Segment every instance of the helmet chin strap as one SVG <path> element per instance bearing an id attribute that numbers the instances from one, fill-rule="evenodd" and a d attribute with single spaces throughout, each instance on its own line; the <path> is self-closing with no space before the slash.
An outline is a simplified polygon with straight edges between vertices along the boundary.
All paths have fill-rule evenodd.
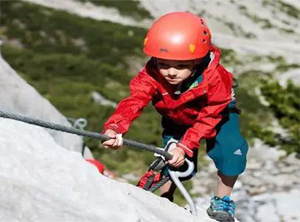
<path id="1" fill-rule="evenodd" d="M 152 57 L 154 61 L 155 66 L 158 67 L 158 65 L 157 58 L 153 57 Z"/>
<path id="2" fill-rule="evenodd" d="M 213 59 L 213 58 L 210 58 L 209 63 L 205 64 L 206 59 L 209 55 L 211 57 L 211 53 L 209 51 L 206 56 L 204 56 L 200 62 L 201 63 L 196 64 L 196 60 L 193 60 L 193 68 L 191 76 L 192 77 L 196 74 L 198 67 L 200 67 L 202 65 L 208 66 Z"/>
<path id="3" fill-rule="evenodd" d="M 191 77 L 193 77 L 195 74 L 197 70 L 197 65 L 195 65 L 195 61 L 193 59 L 193 69 L 191 73 Z"/>

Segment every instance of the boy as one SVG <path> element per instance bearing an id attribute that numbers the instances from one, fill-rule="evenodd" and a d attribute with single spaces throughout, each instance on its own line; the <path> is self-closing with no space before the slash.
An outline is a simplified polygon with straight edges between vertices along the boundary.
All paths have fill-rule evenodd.
<path id="1" fill-rule="evenodd" d="M 219 63 L 220 57 L 220 50 L 211 45 L 211 34 L 203 19 L 193 14 L 184 12 L 174 12 L 161 17 L 150 28 L 144 41 L 144 52 L 151 57 L 143 69 L 130 82 L 131 95 L 119 103 L 114 113 L 105 124 L 104 133 L 112 138 L 102 143 L 105 148 L 116 149 L 122 146 L 122 135 L 127 132 L 132 121 L 139 116 L 150 100 L 158 112 L 162 115 L 163 137 L 165 145 L 172 139 L 179 141 L 170 152 L 174 157 L 167 163 L 177 169 L 183 167 L 185 157 L 190 159 L 197 163 L 197 150 L 201 139 L 206 139 L 208 156 L 212 158 L 218 170 L 218 185 L 216 195 L 211 200 L 211 205 L 207 211 L 210 217 L 220 221 L 234 221 L 235 209 L 235 204 L 229 197 L 237 178 L 245 169 L 248 144 L 239 132 L 237 109 L 235 107 L 235 100 L 232 94 L 233 76 Z M 174 191 L 174 185 L 171 181 L 164 189 L 162 196 L 172 199 Z"/>

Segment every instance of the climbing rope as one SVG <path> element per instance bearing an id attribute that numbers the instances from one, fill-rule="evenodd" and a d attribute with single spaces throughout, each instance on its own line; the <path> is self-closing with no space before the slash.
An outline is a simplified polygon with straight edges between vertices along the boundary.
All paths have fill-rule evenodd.
<path id="1" fill-rule="evenodd" d="M 104 134 L 87 131 L 66 126 L 52 123 L 33 118 L 28 117 L 2 111 L 0 111 L 0 117 L 19 121 L 38 126 L 50 129 L 59 131 L 78 135 L 83 136 L 99 139 L 104 141 L 110 139 L 110 137 Z M 143 149 L 152 152 L 157 153 L 163 156 L 168 160 L 172 159 L 172 155 L 162 149 L 152 145 L 149 145 L 127 139 L 124 139 L 123 142 L 124 145 L 139 149 Z"/>

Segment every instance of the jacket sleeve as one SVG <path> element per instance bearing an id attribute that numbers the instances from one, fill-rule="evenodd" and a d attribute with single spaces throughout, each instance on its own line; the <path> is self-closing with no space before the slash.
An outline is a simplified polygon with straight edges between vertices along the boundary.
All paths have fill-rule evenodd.
<path id="1" fill-rule="evenodd" d="M 178 147 L 182 148 L 189 157 L 193 156 L 192 149 L 198 149 L 201 138 L 211 138 L 216 136 L 216 131 L 215 126 L 221 121 L 222 117 L 221 113 L 227 106 L 231 100 L 232 75 L 224 69 L 221 73 L 221 75 L 216 75 L 212 81 L 208 90 L 208 97 L 207 105 L 200 111 L 195 124 L 189 128 L 179 142 Z"/>
<path id="2" fill-rule="evenodd" d="M 106 122 L 104 125 L 104 132 L 108 129 L 113 129 L 118 133 L 125 134 L 129 129 L 131 123 L 135 119 L 140 115 L 143 109 L 148 103 L 152 98 L 152 97 L 156 91 L 155 86 L 152 81 L 154 81 L 146 72 L 144 68 L 139 74 L 130 81 L 130 96 L 121 101 L 116 108 L 115 112 L 112 115 Z"/>

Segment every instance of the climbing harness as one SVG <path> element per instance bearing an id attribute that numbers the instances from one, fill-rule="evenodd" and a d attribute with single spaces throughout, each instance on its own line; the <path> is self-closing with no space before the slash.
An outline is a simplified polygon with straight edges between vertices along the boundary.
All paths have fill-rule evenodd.
<path id="1" fill-rule="evenodd" d="M 167 182 L 170 180 L 172 180 L 180 191 L 189 204 L 191 213 L 196 216 L 197 214 L 197 209 L 191 197 L 179 179 L 180 178 L 186 177 L 190 175 L 194 170 L 194 163 L 189 160 L 185 158 L 185 161 L 188 165 L 188 169 L 184 172 L 175 171 L 171 170 L 168 166 L 166 166 L 162 169 L 160 173 L 151 170 L 142 176 L 137 185 L 137 186 L 142 188 L 148 191 L 153 192 L 155 191 L 162 186 Z M 164 175 L 165 170 L 167 170 L 168 174 L 169 175 Z"/>
<path id="2" fill-rule="evenodd" d="M 146 172 L 140 179 L 137 185 L 139 187 L 144 189 L 148 191 L 154 192 L 155 191 L 162 186 L 168 181 L 170 180 L 170 176 L 168 174 L 166 169 L 167 165 L 164 157 L 158 154 L 154 153 L 154 156 L 158 157 L 150 164 L 147 174 Z M 172 144 L 176 142 L 171 139 L 166 145 L 164 149 L 163 150 L 167 152 L 168 152 Z"/>
<path id="3" fill-rule="evenodd" d="M 142 176 L 139 181 L 137 185 L 139 187 L 148 191 L 154 192 L 155 191 L 160 187 L 166 183 L 168 180 L 169 182 L 169 177 L 164 177 L 163 173 L 161 172 L 157 172 L 150 170 Z"/>
<path id="4" fill-rule="evenodd" d="M 193 172 L 195 167 L 194 163 L 189 160 L 185 158 L 185 162 L 186 162 L 188 166 L 186 171 L 182 172 L 174 170 L 165 163 L 165 159 L 162 155 L 153 154 L 158 157 L 153 161 L 148 170 L 148 172 L 143 175 L 138 182 L 137 186 L 143 189 L 151 192 L 155 191 L 166 183 L 170 180 L 175 184 L 189 204 L 192 215 L 197 215 L 197 210 L 195 205 L 191 197 L 179 179 L 190 176 Z M 174 139 L 170 139 L 165 148 L 163 150 L 168 151 L 171 149 L 171 145 L 175 143 L 177 145 L 178 141 Z"/>
<path id="5" fill-rule="evenodd" d="M 75 134 L 81 136 L 85 136 L 94 138 L 102 140 L 107 140 L 111 138 L 106 135 L 99 133 L 92 132 L 83 130 L 82 127 L 84 126 L 85 122 L 81 120 L 73 123 L 75 127 L 70 127 L 62 125 L 52 123 L 33 118 L 28 117 L 2 111 L 0 111 L 0 117 L 14 120 L 19 121 L 38 126 L 50 129 L 68 133 Z M 191 174 L 194 169 L 194 164 L 185 158 L 188 165 L 188 169 L 184 172 L 173 171 L 167 166 L 163 166 L 167 168 L 168 173 L 170 176 L 170 178 L 166 177 L 166 178 L 162 180 L 157 182 L 155 186 L 150 186 L 148 191 L 154 191 L 160 187 L 165 183 L 171 178 L 186 199 L 190 207 L 192 215 L 197 215 L 196 207 L 192 200 L 192 199 L 180 181 L 178 177 L 184 177 Z M 149 145 L 127 139 L 124 139 L 124 145 L 126 145 L 134 148 L 143 149 L 158 154 L 163 161 L 172 159 L 172 155 L 163 149 L 152 145 Z M 157 180 L 159 177 L 155 175 L 153 178 L 150 172 L 148 176 L 154 179 L 152 180 Z M 158 165 L 162 166 L 160 162 L 160 164 L 156 164 L 156 168 Z"/>

